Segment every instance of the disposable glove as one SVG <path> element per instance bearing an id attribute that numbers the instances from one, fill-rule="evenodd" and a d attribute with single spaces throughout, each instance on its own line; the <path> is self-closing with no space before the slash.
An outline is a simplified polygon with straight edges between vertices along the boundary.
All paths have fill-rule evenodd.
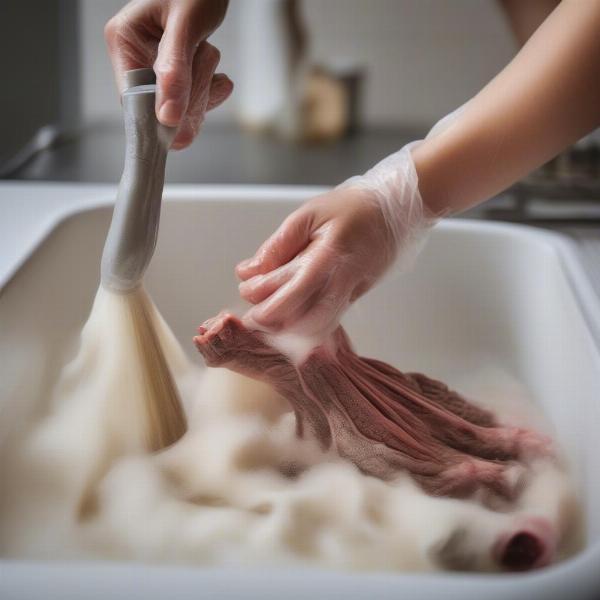
<path id="1" fill-rule="evenodd" d="M 220 59 L 219 50 L 205 40 L 219 25 L 223 19 L 227 5 L 227 0 L 134 0 L 128 4 L 108 22 L 105 28 L 105 37 L 120 93 L 124 90 L 124 75 L 127 70 L 153 66 L 157 77 L 157 87 L 156 114 L 159 121 L 165 125 L 179 129 L 171 147 L 178 149 L 188 146 L 198 133 L 206 112 L 224 102 L 231 93 L 234 85 L 225 74 L 214 74 Z"/>
<path id="2" fill-rule="evenodd" d="M 289 216 L 272 236 L 266 240 L 253 257 L 240 263 L 235 271 L 242 281 L 239 286 L 241 297 L 255 305 L 245 316 L 246 323 L 268 331 L 284 330 L 312 337 L 323 337 L 332 331 L 349 305 L 367 291 L 388 269 L 396 257 L 401 256 L 405 264 L 416 255 L 427 232 L 436 221 L 425 209 L 419 193 L 417 175 L 411 155 L 411 143 L 396 153 L 384 159 L 364 175 L 351 178 L 330 192 L 312 199 Z"/>

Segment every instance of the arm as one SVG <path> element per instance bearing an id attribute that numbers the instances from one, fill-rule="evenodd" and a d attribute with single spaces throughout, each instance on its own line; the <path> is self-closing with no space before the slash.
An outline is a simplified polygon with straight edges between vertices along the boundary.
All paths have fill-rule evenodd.
<path id="1" fill-rule="evenodd" d="M 221 104 L 231 93 L 233 85 L 225 74 L 214 74 L 220 58 L 219 51 L 205 40 L 222 22 L 228 4 L 227 0 L 132 0 L 105 25 L 105 36 L 119 91 L 123 90 L 125 71 L 132 69 L 153 66 L 157 79 L 156 115 L 159 121 L 165 125 L 179 128 L 172 147 L 178 149 L 188 146 L 197 134 L 203 120 L 205 112 Z"/>
<path id="2" fill-rule="evenodd" d="M 412 152 L 419 179 L 419 188 L 425 205 L 434 214 L 464 210 L 496 194 L 557 154 L 563 149 L 600 124 L 600 3 L 595 0 L 564 0 L 537 30 L 509 65 L 467 104 L 464 111 L 450 127 L 439 135 L 427 140 Z"/>
<path id="3" fill-rule="evenodd" d="M 561 0 L 499 0 L 499 3 L 506 14 L 509 24 L 516 39 L 521 48 L 532 34 L 542 23 L 555 8 Z"/>
<path id="4" fill-rule="evenodd" d="M 511 63 L 457 114 L 434 128 L 426 140 L 387 157 L 362 176 L 351 179 L 320 197 L 314 198 L 289 216 L 275 233 L 259 248 L 254 257 L 239 264 L 240 294 L 255 306 L 246 315 L 258 328 L 295 330 L 304 335 L 319 335 L 334 327 L 345 309 L 377 281 L 397 255 L 405 259 L 416 253 L 426 232 L 435 224 L 434 216 L 461 211 L 493 195 L 545 161 L 600 123 L 600 3 L 596 0 L 563 0 Z"/>

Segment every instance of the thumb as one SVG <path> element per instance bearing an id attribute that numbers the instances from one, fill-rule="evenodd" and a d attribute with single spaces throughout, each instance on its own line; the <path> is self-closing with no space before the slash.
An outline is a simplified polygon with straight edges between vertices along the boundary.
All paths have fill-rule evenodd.
<path id="1" fill-rule="evenodd" d="M 265 274 L 289 262 L 309 244 L 312 224 L 312 212 L 300 209 L 289 216 L 274 233 L 262 244 L 253 257 L 238 264 L 236 268 L 236 275 L 244 281 L 256 275 Z"/>
<path id="2" fill-rule="evenodd" d="M 186 111 L 189 102 L 192 79 L 192 64 L 197 42 L 192 34 L 186 14 L 180 11 L 169 15 L 164 32 L 159 44 L 157 57 L 153 67 L 157 77 L 156 113 L 158 120 L 166 126 L 174 127 L 179 125 Z"/>

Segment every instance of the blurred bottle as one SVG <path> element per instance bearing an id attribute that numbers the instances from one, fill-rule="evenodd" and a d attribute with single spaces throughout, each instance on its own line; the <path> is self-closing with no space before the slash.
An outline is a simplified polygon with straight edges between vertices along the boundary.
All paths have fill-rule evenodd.
<path id="1" fill-rule="evenodd" d="M 328 65 L 312 65 L 310 58 L 307 30 L 303 21 L 298 0 L 244 0 L 241 7 L 241 74 L 238 88 L 239 116 L 243 128 L 251 132 L 274 135 L 289 141 L 319 143 L 332 141 L 358 129 L 359 101 L 363 70 L 351 64 L 329 61 Z"/>
<path id="2" fill-rule="evenodd" d="M 286 137 L 295 138 L 299 132 L 305 56 L 305 36 L 298 10 L 298 2 L 294 0 L 245 0 L 241 4 L 241 55 L 240 59 L 241 71 L 238 94 L 240 119 L 243 127 L 252 131 L 277 131 Z"/>

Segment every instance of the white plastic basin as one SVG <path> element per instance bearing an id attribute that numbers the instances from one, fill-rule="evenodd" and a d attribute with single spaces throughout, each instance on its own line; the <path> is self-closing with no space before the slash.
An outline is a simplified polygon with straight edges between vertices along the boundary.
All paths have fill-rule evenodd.
<path id="1" fill-rule="evenodd" d="M 600 355 L 596 341 L 598 317 L 594 296 L 567 239 L 527 227 L 456 220 L 439 225 L 410 276 L 392 276 L 360 302 L 347 317 L 346 324 L 360 351 L 397 364 L 406 370 L 419 370 L 452 382 L 452 374 L 497 364 L 523 382 L 555 427 L 575 471 L 585 513 L 585 543 L 582 551 L 567 561 L 538 572 L 520 575 L 433 575 L 344 573 L 318 570 L 262 570 L 197 568 L 106 563 L 70 563 L 0 562 L 0 598 L 225 598 L 440 598 L 473 599 L 600 598 Z M 67 343 L 85 322 L 98 284 L 99 259 L 111 212 L 108 200 L 104 205 L 65 213 L 0 291 L 0 450 L 9 437 L 18 434 L 34 408 L 14 398 L 14 390 L 44 386 L 46 373 L 63 359 Z M 237 287 L 232 266 L 252 251 L 306 193 L 289 189 L 247 188 L 218 194 L 199 188 L 167 194 L 157 251 L 146 280 L 149 291 L 184 347 L 192 354 L 191 336 L 200 322 L 235 301 Z"/>

